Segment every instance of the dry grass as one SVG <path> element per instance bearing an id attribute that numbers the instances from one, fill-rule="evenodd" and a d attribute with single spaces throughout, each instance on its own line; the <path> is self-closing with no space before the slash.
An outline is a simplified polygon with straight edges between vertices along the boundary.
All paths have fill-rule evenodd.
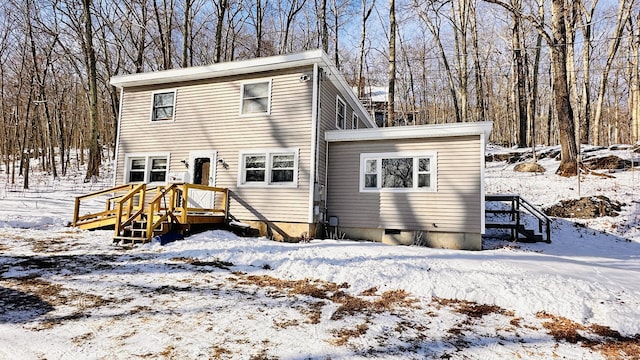
<path id="1" fill-rule="evenodd" d="M 609 327 L 595 324 L 588 326 L 582 325 L 563 317 L 557 316 L 543 312 L 538 312 L 536 317 L 548 320 L 543 323 L 544 328 L 558 341 L 565 341 L 571 343 L 581 343 L 582 346 L 599 352 L 608 359 L 640 359 L 640 333 L 632 337 L 623 336 L 617 331 L 610 329 Z"/>
<path id="2" fill-rule="evenodd" d="M 223 359 L 230 358 L 232 354 L 233 353 L 229 350 L 225 348 L 215 345 L 214 345 L 211 350 L 211 357 L 214 359 Z"/>
<path id="3" fill-rule="evenodd" d="M 346 344 L 351 338 L 356 338 L 366 334 L 368 330 L 368 326 L 365 322 L 364 324 L 357 325 L 355 329 L 349 329 L 345 328 L 331 331 L 335 338 L 330 342 L 334 345 L 338 346 L 342 346 Z"/>
<path id="4" fill-rule="evenodd" d="M 494 313 L 506 316 L 511 316 L 512 318 L 515 314 L 511 311 L 506 310 L 498 306 L 494 305 L 480 304 L 464 300 L 454 299 L 449 299 L 434 297 L 433 300 L 440 305 L 452 307 L 455 312 L 466 315 L 473 318 L 479 318 Z"/>

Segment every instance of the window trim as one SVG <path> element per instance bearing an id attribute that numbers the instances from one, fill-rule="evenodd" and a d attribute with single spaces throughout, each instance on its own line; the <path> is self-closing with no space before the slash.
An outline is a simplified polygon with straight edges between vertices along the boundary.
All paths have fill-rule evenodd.
<path id="1" fill-rule="evenodd" d="M 335 124 L 337 129 L 345 129 L 346 127 L 346 103 L 343 99 L 338 96 L 336 96 L 335 111 Z M 339 104 L 342 104 L 343 107 L 341 125 L 339 122 Z"/>
<path id="2" fill-rule="evenodd" d="M 265 79 L 255 79 L 248 81 L 242 81 L 240 88 L 240 96 L 239 115 L 242 117 L 250 117 L 270 115 L 271 113 L 271 108 L 272 86 L 272 78 Z M 268 83 L 267 106 L 267 112 L 244 113 L 244 99 L 245 101 L 244 93 L 244 89 L 246 85 L 259 84 L 262 83 Z"/>
<path id="3" fill-rule="evenodd" d="M 166 184 L 169 178 L 170 168 L 170 152 L 162 152 L 160 153 L 129 153 L 125 154 L 125 168 L 123 182 L 124 184 L 128 184 L 132 183 L 135 184 L 139 183 L 152 184 Z M 150 181 L 151 177 L 152 165 L 153 159 L 163 158 L 166 159 L 167 163 L 165 171 L 165 180 L 152 182 Z M 143 181 L 139 182 L 135 181 L 133 182 L 129 181 L 131 170 L 131 161 L 134 159 L 138 159 L 143 157 L 145 160 L 144 177 Z"/>
<path id="4" fill-rule="evenodd" d="M 420 151 L 418 152 L 397 152 L 375 153 L 360 153 L 359 188 L 360 192 L 365 193 L 392 192 L 437 192 L 437 151 Z M 393 158 L 413 158 L 413 187 L 409 188 L 386 188 L 382 187 L 381 171 L 383 159 L 390 159 Z M 425 173 L 419 171 L 419 158 L 430 158 L 430 187 L 418 187 L 418 176 Z M 377 160 L 376 169 L 377 178 L 376 180 L 377 188 L 365 188 L 366 160 Z"/>
<path id="5" fill-rule="evenodd" d="M 358 129 L 359 127 L 359 117 L 354 111 L 352 114 L 352 129 Z"/>
<path id="6" fill-rule="evenodd" d="M 177 92 L 176 87 L 172 89 L 166 89 L 156 90 L 151 93 L 151 107 L 150 122 L 154 123 L 171 122 L 175 122 Z M 155 96 L 159 94 L 165 94 L 167 93 L 173 93 L 172 114 L 170 119 L 155 119 Z"/>
<path id="7" fill-rule="evenodd" d="M 238 167 L 238 172 L 237 187 L 268 187 L 291 188 L 298 188 L 299 148 L 271 148 L 269 149 L 252 149 L 242 150 L 239 152 Z M 272 182 L 273 158 L 276 155 L 294 155 L 293 178 L 292 182 Z M 263 181 L 259 182 L 246 182 L 246 176 L 245 157 L 250 155 L 265 156 L 265 177 Z"/>

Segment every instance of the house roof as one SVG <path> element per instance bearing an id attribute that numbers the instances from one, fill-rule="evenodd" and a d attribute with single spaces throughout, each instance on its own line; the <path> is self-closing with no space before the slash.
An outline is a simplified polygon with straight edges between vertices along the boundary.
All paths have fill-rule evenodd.
<path id="1" fill-rule="evenodd" d="M 333 130 L 325 132 L 325 140 L 329 142 L 363 141 L 374 140 L 409 139 L 433 138 L 459 136 L 478 135 L 484 134 L 487 139 L 492 129 L 493 122 L 486 121 L 484 122 L 454 123 L 444 124 L 421 125 L 363 129 L 345 130 Z"/>
<path id="2" fill-rule="evenodd" d="M 316 64 L 328 70 L 329 78 L 344 96 L 349 98 L 352 105 L 358 107 L 365 116 L 367 121 L 371 126 L 376 127 L 375 122 L 370 119 L 369 115 L 357 97 L 340 72 L 321 49 L 317 49 L 299 53 L 212 64 L 208 65 L 159 71 L 115 76 L 110 79 L 110 84 L 121 89 L 131 87 L 167 84 L 179 82 L 209 79 L 291 68 Z"/>

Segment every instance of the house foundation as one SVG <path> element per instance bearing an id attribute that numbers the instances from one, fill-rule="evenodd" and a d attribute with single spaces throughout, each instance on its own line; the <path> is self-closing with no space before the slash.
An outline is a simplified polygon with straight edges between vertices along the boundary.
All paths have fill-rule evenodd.
<path id="1" fill-rule="evenodd" d="M 393 245 L 420 245 L 435 248 L 439 248 L 461 250 L 482 250 L 482 235 L 478 233 L 441 232 L 414 230 L 367 228 L 339 227 L 338 232 L 340 237 L 357 240 L 365 240 L 377 242 Z"/>

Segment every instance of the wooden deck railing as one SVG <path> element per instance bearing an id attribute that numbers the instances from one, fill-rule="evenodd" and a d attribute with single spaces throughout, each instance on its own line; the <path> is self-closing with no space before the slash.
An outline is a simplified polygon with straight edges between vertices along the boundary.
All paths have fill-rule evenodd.
<path id="1" fill-rule="evenodd" d="M 116 201 L 120 199 L 120 197 L 130 192 L 134 188 L 135 184 L 128 184 L 94 192 L 84 195 L 76 197 L 75 202 L 72 226 L 89 225 L 95 224 L 98 228 L 102 222 L 108 219 L 114 219 L 116 211 L 115 206 Z M 105 200 L 105 211 L 80 215 L 82 202 L 99 197 L 103 197 L 107 196 Z"/>
<path id="2" fill-rule="evenodd" d="M 136 222 L 147 222 L 144 229 L 146 241 L 153 237 L 154 232 L 166 222 L 189 224 L 197 217 L 202 218 L 213 215 L 218 217 L 223 216 L 225 222 L 229 207 L 229 192 L 227 188 L 211 187 L 202 185 L 186 184 L 171 184 L 164 186 L 149 187 L 145 184 L 134 184 L 124 185 L 77 197 L 75 203 L 73 226 L 81 226 L 88 229 L 114 225 L 115 237 L 122 236 L 126 228 Z M 106 211 L 79 216 L 82 201 L 104 195 L 111 195 L 106 201 Z M 214 193 L 215 202 L 208 208 L 189 206 L 190 193 L 194 190 Z"/>

